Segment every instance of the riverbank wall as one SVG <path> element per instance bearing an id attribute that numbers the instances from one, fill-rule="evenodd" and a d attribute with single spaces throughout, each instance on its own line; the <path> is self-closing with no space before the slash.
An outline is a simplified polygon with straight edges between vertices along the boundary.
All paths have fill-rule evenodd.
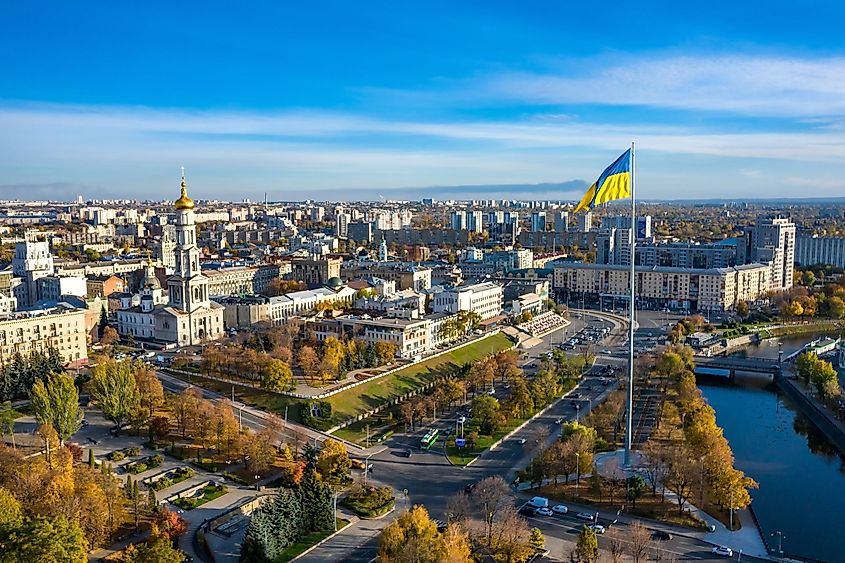
<path id="1" fill-rule="evenodd" d="M 845 455 L 845 424 L 835 418 L 814 398 L 810 396 L 799 387 L 795 381 L 782 375 L 775 378 L 775 383 L 781 391 L 799 406 L 801 413 L 808 417 L 816 426 L 838 450 L 841 454 Z"/>

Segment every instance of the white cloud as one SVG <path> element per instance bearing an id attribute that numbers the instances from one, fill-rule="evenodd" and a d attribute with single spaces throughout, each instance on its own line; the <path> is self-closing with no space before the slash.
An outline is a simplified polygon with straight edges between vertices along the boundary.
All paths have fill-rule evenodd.
<path id="1" fill-rule="evenodd" d="M 731 112 L 752 116 L 833 116 L 845 114 L 845 58 L 839 57 L 804 59 L 785 57 L 740 55 L 732 56 L 674 56 L 656 55 L 645 59 L 632 59 L 628 57 L 611 61 L 600 59 L 579 62 L 576 70 L 556 73 L 504 73 L 481 80 L 481 91 L 491 98 L 501 98 L 531 103 L 558 104 L 598 104 Z"/>

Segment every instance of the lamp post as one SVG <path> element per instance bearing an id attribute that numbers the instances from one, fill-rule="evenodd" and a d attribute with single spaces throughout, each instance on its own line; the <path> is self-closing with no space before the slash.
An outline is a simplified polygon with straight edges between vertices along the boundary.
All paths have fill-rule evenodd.
<path id="1" fill-rule="evenodd" d="M 370 458 L 373 454 L 372 453 L 368 455 L 367 456 L 365 460 L 364 475 L 364 481 L 365 487 L 368 483 L 368 475 L 370 466 L 369 462 Z"/>

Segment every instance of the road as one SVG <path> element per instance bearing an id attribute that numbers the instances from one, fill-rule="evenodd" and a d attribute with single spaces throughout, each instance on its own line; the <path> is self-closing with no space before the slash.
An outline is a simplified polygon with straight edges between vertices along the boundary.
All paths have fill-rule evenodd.
<path id="1" fill-rule="evenodd" d="M 397 491 L 407 491 L 407 497 L 400 493 L 402 505 L 424 504 L 433 518 L 444 519 L 449 498 L 462 490 L 468 485 L 490 476 L 500 475 L 511 483 L 517 470 L 521 469 L 546 445 L 555 439 L 560 431 L 559 419 L 570 421 L 583 417 L 604 398 L 617 382 L 604 386 L 597 375 L 604 365 L 625 365 L 624 347 L 614 336 L 627 328 L 624 324 L 605 315 L 596 315 L 584 310 L 566 329 L 542 337 L 541 342 L 531 349 L 529 358 L 521 361 L 523 365 L 535 363 L 547 352 L 586 327 L 612 323 L 615 329 L 605 343 L 594 345 L 610 352 L 599 354 L 597 363 L 566 397 L 553 404 L 545 413 L 533 419 L 494 449 L 486 451 L 469 467 L 452 466 L 442 451 L 442 440 L 430 451 L 419 449 L 419 441 L 425 429 L 392 437 L 384 443 L 365 451 L 373 465 L 372 480 L 392 487 Z M 380 523 L 362 524 L 331 539 L 314 554 L 322 561 L 370 562 L 375 556 L 381 527 L 388 522 L 388 518 Z M 568 515 L 556 515 L 552 517 L 529 517 L 530 523 L 543 531 L 555 558 L 562 558 L 583 523 Z M 720 561 L 710 555 L 710 545 L 700 539 L 673 534 L 672 540 L 659 542 L 661 548 L 683 559 Z M 640 315 L 637 331 L 645 344 L 649 343 L 656 332 L 666 330 L 659 327 L 661 313 Z M 262 412 L 248 407 L 242 407 L 243 425 L 258 430 L 264 425 Z M 190 385 L 185 382 L 160 372 L 159 376 L 167 390 L 177 392 Z M 295 432 L 320 441 L 324 437 L 321 433 L 292 424 L 287 433 Z M 444 431 L 456 423 L 454 409 L 451 414 L 433 424 Z M 216 401 L 227 397 L 204 389 L 204 397 Z M 536 443 L 537 436 L 547 435 L 544 444 Z M 524 502 L 521 496 L 514 493 L 514 504 Z M 403 456 L 406 449 L 412 449 L 412 458 Z M 527 442 L 521 446 L 519 438 L 526 438 Z M 600 545 L 607 543 L 606 538 L 600 538 Z M 580 397 L 576 399 L 569 398 L 577 393 Z"/>

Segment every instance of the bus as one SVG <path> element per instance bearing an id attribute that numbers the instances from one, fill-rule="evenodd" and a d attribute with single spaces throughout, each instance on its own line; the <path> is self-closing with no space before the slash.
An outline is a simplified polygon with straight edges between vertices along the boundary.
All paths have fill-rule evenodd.
<path id="1" fill-rule="evenodd" d="M 439 435 L 439 431 L 436 427 L 427 431 L 425 435 L 421 439 L 420 444 L 422 449 L 427 450 L 431 448 L 435 443 Z"/>

